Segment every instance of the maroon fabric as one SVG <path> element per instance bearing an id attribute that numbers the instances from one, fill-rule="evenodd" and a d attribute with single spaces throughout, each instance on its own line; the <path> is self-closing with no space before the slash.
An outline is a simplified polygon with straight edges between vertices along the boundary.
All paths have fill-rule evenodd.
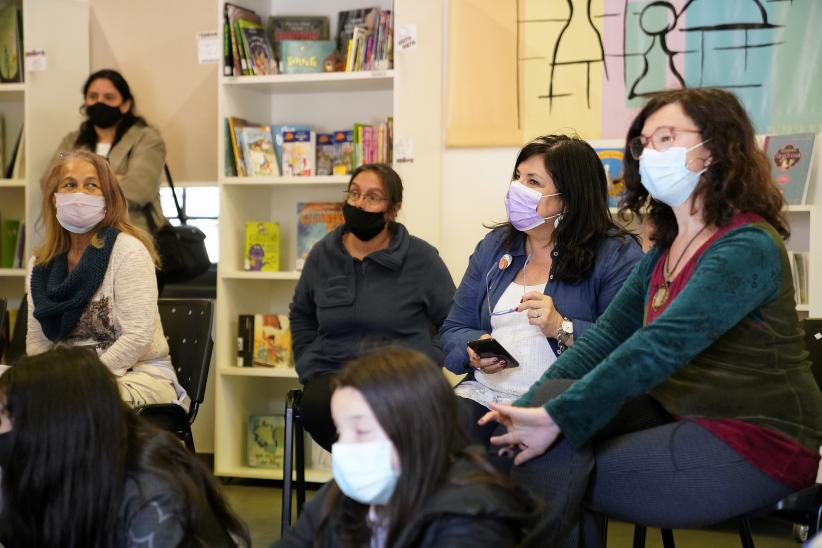
<path id="1" fill-rule="evenodd" d="M 797 490 L 807 487 L 815 483 L 820 457 L 819 453 L 801 446 L 791 439 L 773 430 L 736 419 L 688 418 L 711 432 L 746 460 L 771 477 Z"/>

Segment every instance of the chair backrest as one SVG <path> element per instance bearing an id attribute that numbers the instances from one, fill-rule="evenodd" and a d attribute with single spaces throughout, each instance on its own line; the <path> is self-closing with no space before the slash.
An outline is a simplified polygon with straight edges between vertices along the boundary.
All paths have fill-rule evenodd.
<path id="1" fill-rule="evenodd" d="M 199 405 L 204 398 L 213 345 L 211 333 L 213 321 L 213 301 L 206 299 L 163 299 L 158 300 L 159 311 L 165 336 L 168 342 L 171 359 L 180 383 L 186 390 L 192 402 L 189 415 L 191 421 L 195 416 Z"/>
<path id="2" fill-rule="evenodd" d="M 14 325 L 12 335 L 6 352 L 6 356 L 5 360 L 7 364 L 11 364 L 17 359 L 25 355 L 26 351 L 26 341 L 28 318 L 28 307 L 27 294 L 24 293 L 22 297 Z"/>

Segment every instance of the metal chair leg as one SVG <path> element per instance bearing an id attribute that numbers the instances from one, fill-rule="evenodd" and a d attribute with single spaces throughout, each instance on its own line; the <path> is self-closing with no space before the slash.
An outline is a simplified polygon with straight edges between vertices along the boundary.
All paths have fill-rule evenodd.
<path id="1" fill-rule="evenodd" d="M 675 544 L 674 540 L 673 531 L 670 529 L 661 529 L 661 532 L 663 548 L 675 548 Z"/>
<path id="2" fill-rule="evenodd" d="M 644 548 L 646 539 L 647 530 L 645 526 L 641 525 L 635 525 L 634 535 L 633 540 L 633 548 Z"/>
<path id="3" fill-rule="evenodd" d="M 743 548 L 755 548 L 755 547 L 750 527 L 750 522 L 746 519 L 741 519 L 739 522 L 739 530 L 740 540 Z"/>
<path id="4" fill-rule="evenodd" d="M 303 427 L 302 418 L 299 409 L 297 405 L 294 415 L 294 427 L 296 456 L 295 460 L 296 470 L 297 518 L 301 515 L 305 503 L 306 493 L 305 464 L 305 435 Z"/>
<path id="5" fill-rule="evenodd" d="M 285 406 L 284 460 L 283 461 L 283 474 L 282 478 L 283 484 L 281 510 L 282 508 L 281 523 L 281 537 L 282 539 L 290 526 L 291 522 L 291 501 L 292 479 L 293 437 L 294 439 L 293 426 L 293 409 L 291 405 L 290 393 Z"/>

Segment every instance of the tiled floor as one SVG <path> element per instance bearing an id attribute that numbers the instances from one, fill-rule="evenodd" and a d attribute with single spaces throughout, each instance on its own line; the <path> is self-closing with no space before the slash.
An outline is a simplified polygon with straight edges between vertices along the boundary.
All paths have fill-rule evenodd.
<path id="1" fill-rule="evenodd" d="M 280 537 L 280 523 L 281 491 L 273 482 L 252 482 L 241 480 L 234 480 L 222 487 L 232 506 L 249 526 L 254 547 L 265 547 Z M 675 531 L 676 548 L 735 548 L 740 546 L 735 524 L 727 524 L 706 530 Z M 769 520 L 759 520 L 753 524 L 754 538 L 757 548 L 797 548 L 801 546 L 792 540 L 791 525 Z M 627 548 L 632 545 L 633 525 L 612 521 L 609 525 L 608 548 Z M 661 548 L 661 538 L 658 530 L 648 530 L 646 548 Z"/>

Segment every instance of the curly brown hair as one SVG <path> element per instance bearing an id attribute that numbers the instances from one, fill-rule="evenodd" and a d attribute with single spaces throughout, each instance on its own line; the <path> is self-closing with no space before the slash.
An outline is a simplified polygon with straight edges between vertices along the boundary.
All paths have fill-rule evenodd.
<path id="1" fill-rule="evenodd" d="M 654 94 L 632 122 L 626 138 L 626 151 L 632 139 L 639 136 L 648 117 L 668 104 L 678 103 L 695 124 L 705 142 L 703 146 L 710 151 L 712 162 L 702 175 L 693 196 L 701 199 L 703 205 L 702 216 L 704 222 L 719 227 L 727 226 L 737 212 L 748 212 L 760 215 L 778 231 L 783 238 L 789 238 L 790 231 L 782 210 L 784 203 L 783 196 L 773 183 L 768 159 L 757 143 L 753 126 L 738 98 L 732 93 L 717 88 L 698 88 L 670 90 Z M 647 214 L 653 226 L 652 242 L 663 248 L 669 247 L 678 233 L 678 227 L 671 207 L 649 197 L 649 193 L 641 183 L 639 172 L 639 161 L 627 153 L 624 158 L 625 196 L 620 205 L 620 216 L 624 219 L 629 212 L 638 215 Z M 647 211 L 643 208 L 649 200 Z"/>

